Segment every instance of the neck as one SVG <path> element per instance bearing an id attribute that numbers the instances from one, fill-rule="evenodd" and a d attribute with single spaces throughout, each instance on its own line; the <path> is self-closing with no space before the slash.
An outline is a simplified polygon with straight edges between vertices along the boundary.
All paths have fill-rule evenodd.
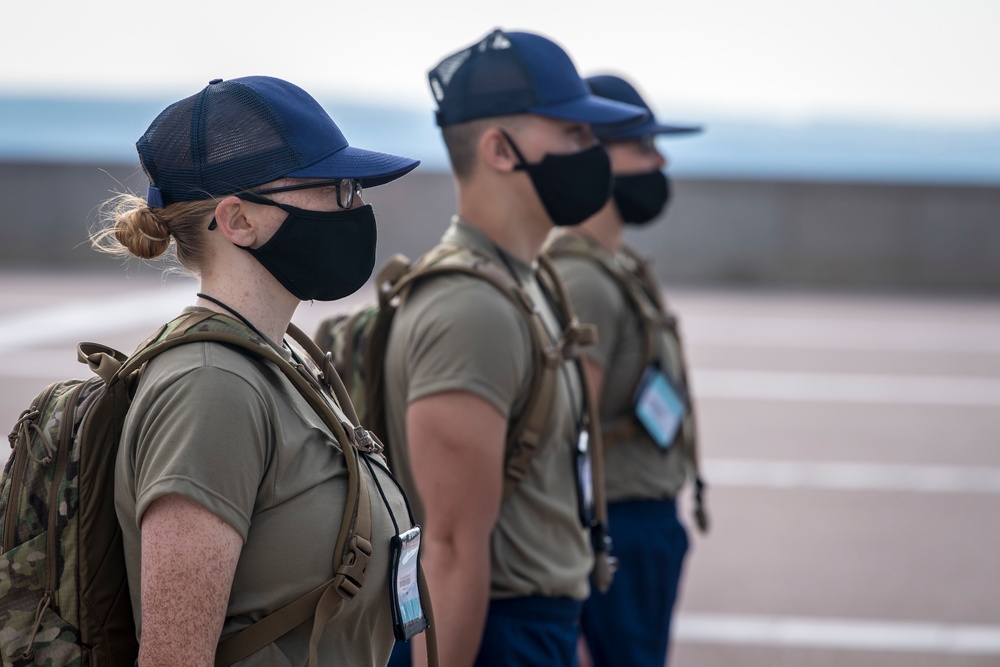
<path id="1" fill-rule="evenodd" d="M 299 301 L 285 289 L 261 266 L 247 252 L 244 257 L 240 257 L 235 266 L 227 266 L 225 271 L 204 270 L 201 279 L 200 292 L 217 300 L 236 311 L 273 342 L 280 344 L 288 327 L 295 309 Z M 231 315 L 226 309 L 210 301 L 199 298 L 196 305 L 218 312 Z"/>
<path id="2" fill-rule="evenodd" d="M 471 184 L 458 184 L 458 213 L 464 220 L 484 233 L 497 245 L 508 253 L 529 264 L 534 262 L 552 226 L 551 222 L 540 206 L 517 205 L 524 200 L 520 193 L 507 193 L 497 197 L 497 191 Z M 529 204 L 537 203 L 528 198 Z"/>
<path id="3" fill-rule="evenodd" d="M 582 224 L 579 229 L 594 240 L 603 248 L 613 254 L 617 253 L 622 247 L 624 235 L 624 223 L 612 199 L 597 213 Z"/>

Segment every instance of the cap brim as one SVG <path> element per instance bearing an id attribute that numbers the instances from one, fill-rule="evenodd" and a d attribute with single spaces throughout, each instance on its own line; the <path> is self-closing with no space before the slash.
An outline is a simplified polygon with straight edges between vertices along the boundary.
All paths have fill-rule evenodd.
<path id="1" fill-rule="evenodd" d="M 592 95 L 588 95 L 568 102 L 542 107 L 536 107 L 529 109 L 530 113 L 566 120 L 596 124 L 609 124 L 624 123 L 641 119 L 649 115 L 645 109 L 629 104 L 622 103 Z"/>
<path id="2" fill-rule="evenodd" d="M 408 173 L 420 164 L 419 160 L 347 146 L 307 167 L 285 175 L 291 178 L 317 178 L 330 179 L 351 178 L 360 180 L 363 187 L 370 188 L 388 183 Z"/>
<path id="3" fill-rule="evenodd" d="M 682 135 L 699 133 L 703 131 L 703 127 L 698 125 L 666 124 L 657 122 L 649 117 L 645 122 L 620 124 L 622 125 L 597 127 L 594 132 L 601 141 L 629 140 L 652 135 Z"/>

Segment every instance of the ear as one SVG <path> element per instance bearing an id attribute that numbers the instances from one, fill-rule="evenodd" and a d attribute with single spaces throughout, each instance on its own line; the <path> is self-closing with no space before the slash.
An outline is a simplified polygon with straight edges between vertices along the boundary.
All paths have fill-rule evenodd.
<path id="1" fill-rule="evenodd" d="M 228 196 L 220 201 L 215 210 L 215 218 L 217 225 L 216 231 L 222 234 L 229 242 L 239 246 L 253 246 L 256 242 L 257 231 L 256 226 L 252 218 L 248 216 L 249 211 L 246 202 L 234 196 Z"/>
<path id="2" fill-rule="evenodd" d="M 519 161 L 510 144 L 499 127 L 490 127 L 484 131 L 480 138 L 477 146 L 480 157 L 487 165 L 499 171 L 506 172 L 513 172 Z"/>

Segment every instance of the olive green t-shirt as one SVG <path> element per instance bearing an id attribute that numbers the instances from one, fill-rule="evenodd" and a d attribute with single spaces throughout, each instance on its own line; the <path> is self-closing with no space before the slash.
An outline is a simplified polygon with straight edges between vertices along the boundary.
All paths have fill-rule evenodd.
<path id="1" fill-rule="evenodd" d="M 556 267 L 565 284 L 579 321 L 596 325 L 598 333 L 596 345 L 583 349 L 584 353 L 604 368 L 604 382 L 600 399 L 600 414 L 603 428 L 608 429 L 633 414 L 633 391 L 643 370 L 643 338 L 642 321 L 631 300 L 617 283 L 596 260 L 577 256 L 555 257 Z M 645 430 L 639 425 L 632 438 L 605 446 L 605 471 L 608 501 L 673 498 L 684 484 L 688 473 L 688 460 L 685 450 L 693 437 L 693 419 L 690 414 L 683 423 L 681 435 L 666 452 L 659 449 Z M 662 329 L 658 334 L 656 353 L 662 368 L 677 384 L 681 382 L 684 361 L 677 338 Z M 615 260 L 629 267 L 632 261 L 619 254 Z"/>
<path id="2" fill-rule="evenodd" d="M 492 404 L 508 420 L 520 414 L 530 390 L 533 368 L 532 343 L 526 318 L 500 291 L 484 280 L 461 274 L 445 274 L 418 282 L 394 318 L 385 359 L 385 400 L 391 464 L 412 503 L 418 523 L 431 526 L 434 517 L 425 517 L 416 492 L 410 467 L 410 457 L 421 455 L 407 446 L 405 423 L 407 406 L 413 401 L 446 391 L 468 391 Z M 587 532 L 582 527 L 578 511 L 574 457 L 578 425 L 583 411 L 580 379 L 576 367 L 567 362 L 559 380 L 545 436 L 527 474 L 504 501 L 491 537 L 491 598 L 508 598 L 534 595 L 585 598 L 589 592 L 588 578 L 593 561 Z M 503 266 L 498 250 L 482 232 L 456 217 L 441 241 L 471 248 Z M 551 333 L 558 331 L 556 317 L 541 292 L 531 266 L 508 255 L 506 259 L 540 311 Z"/>
<path id="3" fill-rule="evenodd" d="M 196 502 L 232 526 L 243 539 L 223 628 L 224 639 L 332 578 L 335 546 L 346 501 L 348 474 L 343 454 L 326 425 L 283 374 L 273 364 L 221 344 L 201 342 L 182 345 L 164 352 L 148 363 L 125 423 L 115 480 L 116 510 L 122 527 L 132 605 L 141 637 L 141 517 L 152 501 L 168 494 L 179 494 Z M 385 666 L 394 643 L 389 590 L 389 543 L 394 531 L 389 512 L 377 489 L 371 486 L 374 550 L 360 595 L 339 605 L 324 631 L 318 655 L 324 664 Z M 299 666 L 307 664 L 311 620 L 237 664 L 242 665 Z M 403 496 L 379 462 L 372 465 L 401 531 L 411 527 Z M 371 485 L 371 473 L 362 465 L 365 480 Z"/>

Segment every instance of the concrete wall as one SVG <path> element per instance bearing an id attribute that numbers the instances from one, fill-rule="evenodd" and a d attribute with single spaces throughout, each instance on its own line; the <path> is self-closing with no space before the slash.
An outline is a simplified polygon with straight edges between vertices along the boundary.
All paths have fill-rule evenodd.
<path id="1" fill-rule="evenodd" d="M 665 221 L 628 233 L 631 240 L 656 259 L 657 270 L 665 281 L 684 283 L 849 289 L 900 289 L 1000 293 L 1000 187 L 681 179 L 675 183 L 674 202 Z M 136 165 L 0 164 L 0 222 L 5 232 L 0 254 L 0 267 L 115 267 L 115 261 L 92 252 L 87 243 L 87 228 L 97 222 L 99 205 L 116 190 L 129 189 L 144 195 L 146 180 Z M 366 192 L 366 200 L 374 204 L 380 223 L 379 261 L 396 251 L 415 256 L 434 245 L 455 207 L 455 193 L 449 174 L 419 170 L 391 185 Z"/>

